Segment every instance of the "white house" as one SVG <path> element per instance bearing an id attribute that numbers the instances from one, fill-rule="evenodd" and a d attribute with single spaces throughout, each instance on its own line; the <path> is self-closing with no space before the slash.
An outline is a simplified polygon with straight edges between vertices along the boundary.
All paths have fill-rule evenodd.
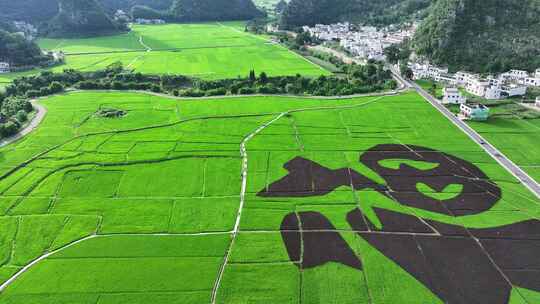
<path id="1" fill-rule="evenodd" d="M 462 72 L 458 72 L 455 74 L 455 78 L 458 85 L 466 87 L 468 84 L 478 79 L 478 76 L 474 74 L 466 72 L 460 71 Z"/>
<path id="2" fill-rule="evenodd" d="M 502 92 L 501 87 L 495 86 L 489 86 L 487 87 L 486 88 L 484 98 L 490 100 L 501 99 L 502 95 Z"/>
<path id="3" fill-rule="evenodd" d="M 502 87 L 502 92 L 506 94 L 509 97 L 517 96 L 521 96 L 525 95 L 527 91 L 527 87 L 525 86 L 513 84 L 510 84 L 510 85 Z"/>
<path id="4" fill-rule="evenodd" d="M 150 25 L 154 24 L 155 25 L 163 24 L 167 23 L 164 20 L 160 19 L 147 19 L 139 18 L 134 21 L 138 24 L 145 25 Z"/>
<path id="5" fill-rule="evenodd" d="M 540 68 L 538 68 L 537 70 L 536 68 L 535 74 L 535 78 L 540 78 Z"/>
<path id="6" fill-rule="evenodd" d="M 461 104 L 460 108 L 461 112 L 460 114 L 464 116 L 465 119 L 473 120 L 478 121 L 484 121 L 488 119 L 489 117 L 489 112 L 490 112 L 489 108 L 483 105 L 479 104 Z"/>
<path id="7" fill-rule="evenodd" d="M 523 84 L 527 86 L 540 86 L 540 77 L 536 76 L 537 77 L 528 77 L 523 79 Z"/>
<path id="8" fill-rule="evenodd" d="M 529 75 L 528 72 L 523 70 L 510 70 L 507 74 L 509 77 L 515 80 L 518 80 L 523 79 L 530 76 Z"/>
<path id="9" fill-rule="evenodd" d="M 537 107 L 540 107 L 540 96 L 537 96 L 536 99 L 536 103 L 535 103 Z"/>
<path id="10" fill-rule="evenodd" d="M 461 92 L 456 88 L 450 88 L 448 87 L 443 89 L 443 103 L 446 104 L 462 104 L 466 102 L 466 97 L 462 96 Z"/>
<path id="11" fill-rule="evenodd" d="M 491 85 L 489 81 L 477 79 L 469 81 L 466 87 L 466 91 L 474 95 L 488 99 L 501 99 L 502 90 L 499 86 Z"/>
<path id="12" fill-rule="evenodd" d="M 6 62 L 0 62 L 0 73 L 9 73 L 10 71 L 10 64 Z"/>

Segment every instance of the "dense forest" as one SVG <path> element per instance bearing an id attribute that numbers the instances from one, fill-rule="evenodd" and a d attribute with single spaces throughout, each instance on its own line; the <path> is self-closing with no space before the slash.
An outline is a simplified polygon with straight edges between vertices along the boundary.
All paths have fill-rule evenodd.
<path id="1" fill-rule="evenodd" d="M 540 66 L 540 2 L 536 0 L 438 0 L 430 10 L 429 14 L 419 29 L 414 40 L 415 49 L 419 54 L 424 55 L 437 64 L 449 65 L 451 70 L 457 70 L 462 69 L 479 72 L 496 72 L 505 71 L 511 68 L 517 68 L 530 70 Z"/>
<path id="2" fill-rule="evenodd" d="M 411 20 L 422 17 L 433 0 L 382 0 L 378 1 L 362 0 L 292 0 L 284 11 L 281 18 L 281 26 L 288 28 L 292 28 L 304 25 L 312 25 L 318 23 L 333 23 L 343 21 L 348 21 L 356 23 L 379 25 L 387 25 Z"/>

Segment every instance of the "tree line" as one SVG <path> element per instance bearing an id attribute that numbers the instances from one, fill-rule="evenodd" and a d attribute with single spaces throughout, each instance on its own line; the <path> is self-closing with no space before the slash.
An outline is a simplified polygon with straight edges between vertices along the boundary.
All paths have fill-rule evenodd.
<path id="1" fill-rule="evenodd" d="M 279 94 L 325 96 L 343 96 L 395 89 L 398 85 L 392 78 L 390 72 L 384 68 L 384 64 L 377 62 L 371 62 L 366 65 L 351 65 L 347 67 L 345 76 L 333 76 L 306 77 L 301 75 L 272 77 L 263 71 L 258 73 L 252 69 L 247 76 L 233 79 L 213 80 L 206 80 L 180 75 L 151 75 L 126 71 L 120 62 L 111 65 L 103 70 L 92 72 L 83 72 L 67 69 L 60 73 L 44 72 L 38 75 L 22 77 L 14 80 L 12 84 L 6 87 L 4 93 L 0 93 L 0 135 L 4 137 L 12 135 L 23 125 L 32 109 L 29 99 L 51 95 L 63 92 L 67 89 L 94 90 L 139 90 L 185 97 L 194 97 L 236 95 L 269 94 Z"/>

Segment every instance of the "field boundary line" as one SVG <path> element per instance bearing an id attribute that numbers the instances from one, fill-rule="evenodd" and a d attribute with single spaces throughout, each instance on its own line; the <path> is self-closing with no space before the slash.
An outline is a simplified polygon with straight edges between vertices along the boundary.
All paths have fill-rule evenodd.
<path id="1" fill-rule="evenodd" d="M 0 294 L 19 277 L 35 265 L 52 255 L 85 241 L 94 238 L 98 236 L 94 234 L 70 243 L 62 247 L 50 252 L 43 255 L 34 260 L 30 263 L 22 268 L 18 271 L 5 282 L 0 286 Z"/>
<path id="2" fill-rule="evenodd" d="M 46 253 L 35 259 L 30 263 L 23 267 L 5 282 L 0 286 L 0 295 L 8 287 L 17 279 L 31 268 L 40 262 L 58 253 L 88 240 L 92 239 L 105 238 L 119 236 L 203 236 L 222 235 L 231 234 L 230 230 L 223 232 L 212 232 L 190 233 L 180 233 L 176 234 L 166 233 L 156 233 L 150 234 L 138 233 L 128 234 L 130 233 L 109 234 L 93 234 L 72 242 L 68 244 L 50 252 Z"/>
<path id="3" fill-rule="evenodd" d="M 241 171 L 242 181 L 240 197 L 240 202 L 236 219 L 232 234 L 230 243 L 221 265 L 212 291 L 211 300 L 212 304 L 216 304 L 217 295 L 225 269 L 231 254 L 234 243 L 238 234 L 243 209 L 245 202 L 245 198 L 247 187 L 248 160 L 248 156 L 246 147 L 247 143 L 259 133 L 272 124 L 280 119 L 288 113 L 286 112 L 282 112 L 277 116 L 256 129 L 256 130 L 246 136 L 240 145 L 240 152 L 242 159 L 242 173 Z"/>

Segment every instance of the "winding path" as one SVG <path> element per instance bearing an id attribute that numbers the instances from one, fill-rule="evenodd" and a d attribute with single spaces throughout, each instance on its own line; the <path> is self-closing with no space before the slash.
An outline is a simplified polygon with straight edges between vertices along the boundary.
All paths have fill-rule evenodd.
<path id="1" fill-rule="evenodd" d="M 31 101 L 33 106 L 36 111 L 35 115 L 28 125 L 13 136 L 0 140 L 0 148 L 4 147 L 12 143 L 17 141 L 33 131 L 34 129 L 38 127 L 45 117 L 47 112 L 46 108 L 38 103 L 36 99 Z"/>

